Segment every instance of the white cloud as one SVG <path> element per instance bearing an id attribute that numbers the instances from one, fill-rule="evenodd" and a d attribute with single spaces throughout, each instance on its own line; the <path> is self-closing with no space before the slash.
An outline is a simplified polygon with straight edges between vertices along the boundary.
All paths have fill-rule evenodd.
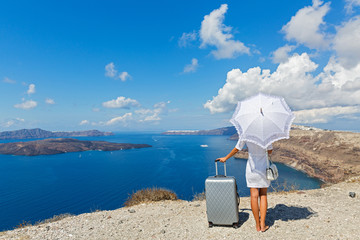
<path id="1" fill-rule="evenodd" d="M 337 28 L 337 33 L 334 39 L 334 48 L 338 56 L 340 61 L 345 67 L 350 68 L 356 66 L 360 61 L 360 16 L 353 18 L 347 22 L 346 22 L 341 26 Z"/>
<path id="2" fill-rule="evenodd" d="M 25 120 L 21 118 L 14 118 L 16 119 L 11 119 L 1 123 L 0 126 L 6 128 L 16 125 L 17 125 L 21 124 L 25 122 Z"/>
<path id="3" fill-rule="evenodd" d="M 322 73 L 318 76 L 323 80 L 319 87 L 325 87 L 329 85 L 332 87 L 331 90 L 335 89 L 349 91 L 355 91 L 360 90 L 357 88 L 348 89 L 350 85 L 351 86 L 356 87 L 360 81 L 359 76 L 360 78 L 360 64 L 358 64 L 352 68 L 347 68 L 343 67 L 343 65 L 336 61 L 336 60 L 333 56 L 324 68 Z M 348 97 L 348 94 L 345 95 Z"/>
<path id="4" fill-rule="evenodd" d="M 115 70 L 115 66 L 113 62 L 110 63 L 105 66 L 105 76 L 113 78 L 116 76 L 117 72 L 117 70 Z"/>
<path id="5" fill-rule="evenodd" d="M 283 96 L 291 108 L 294 110 L 324 109 L 321 111 L 328 111 L 332 110 L 331 114 L 343 114 L 339 109 L 344 109 L 348 110 L 352 107 L 360 105 L 360 64 L 353 68 L 349 69 L 344 68 L 337 62 L 335 58 L 331 58 L 327 65 L 320 74 L 314 77 L 311 73 L 317 69 L 318 65 L 311 60 L 307 53 L 300 54 L 302 55 L 295 54 L 286 62 L 280 63 L 275 72 L 271 73 L 269 70 L 258 67 L 251 68 L 246 72 L 241 72 L 240 69 L 234 69 L 228 72 L 226 82 L 222 88 L 218 91 L 218 95 L 207 101 L 204 105 L 212 113 L 233 111 L 238 101 L 260 92 Z M 320 117 L 316 121 L 322 121 L 329 118 Z M 326 113 L 322 112 L 323 116 Z"/>
<path id="6" fill-rule="evenodd" d="M 160 102 L 156 104 L 154 104 L 153 109 L 140 109 L 136 111 L 135 111 L 139 116 L 140 117 L 139 122 L 154 122 L 162 120 L 160 115 L 165 114 L 168 112 L 167 105 L 171 102 L 169 101 L 166 102 Z"/>
<path id="7" fill-rule="evenodd" d="M 139 109 L 134 112 L 136 113 L 142 115 L 152 114 L 154 112 L 152 110 L 148 109 Z"/>
<path id="8" fill-rule="evenodd" d="M 353 8 L 356 7 L 360 6 L 360 0 L 345 0 L 346 4 L 345 3 L 345 7 L 347 14 L 352 14 L 353 12 Z"/>
<path id="9" fill-rule="evenodd" d="M 135 123 L 145 123 L 158 124 L 161 119 L 162 121 L 162 116 L 166 115 L 168 112 L 172 112 L 175 110 L 171 109 L 169 110 L 167 106 L 171 102 L 169 101 L 165 102 L 161 102 L 154 104 L 152 108 L 148 109 L 149 108 L 141 108 L 136 110 L 132 112 L 125 113 L 125 114 L 121 116 L 115 117 L 107 121 L 93 122 L 89 122 L 88 120 L 84 120 L 79 124 L 81 125 L 90 124 L 96 126 L 108 126 L 112 125 L 121 124 L 124 126 L 128 126 L 128 124 Z"/>
<path id="10" fill-rule="evenodd" d="M 336 107 L 320 108 L 316 109 L 312 109 L 296 111 L 294 113 L 296 117 L 294 121 L 294 123 L 301 123 L 305 124 L 312 123 L 326 123 L 330 121 L 332 117 L 346 115 L 351 115 L 356 113 L 360 113 L 360 107 L 358 106 L 350 106 L 344 107 L 338 106 Z"/>
<path id="11" fill-rule="evenodd" d="M 195 72 L 197 70 L 198 66 L 198 60 L 195 58 L 193 58 L 191 62 L 192 63 L 185 66 L 183 71 L 184 73 Z"/>
<path id="12" fill-rule="evenodd" d="M 225 85 L 218 91 L 218 95 L 205 103 L 204 107 L 209 109 L 212 113 L 232 111 L 239 100 L 252 95 L 260 91 L 286 96 L 291 96 L 293 100 L 291 105 L 296 105 L 303 104 L 301 97 L 305 95 L 307 96 L 311 94 L 311 88 L 316 80 L 310 75 L 308 73 L 313 71 L 317 68 L 316 64 L 312 62 L 307 54 L 303 53 L 302 55 L 295 54 L 286 62 L 280 63 L 276 71 L 271 74 L 269 69 L 265 69 L 263 70 L 259 67 L 250 68 L 248 71 L 243 73 L 240 69 L 234 69 L 228 72 Z"/>
<path id="13" fill-rule="evenodd" d="M 160 121 L 161 119 L 158 114 L 154 113 L 153 115 L 147 116 L 146 115 L 145 119 L 143 119 L 144 122 L 153 121 Z"/>
<path id="14" fill-rule="evenodd" d="M 294 40 L 298 43 L 303 44 L 308 47 L 314 49 L 321 49 L 325 48 L 330 44 L 325 33 L 320 30 L 326 24 L 323 20 L 324 17 L 330 9 L 330 2 L 323 4 L 323 2 L 319 0 L 313 0 L 313 5 L 305 7 L 299 10 L 291 19 L 282 29 L 285 34 L 285 38 L 289 41 Z"/>
<path id="15" fill-rule="evenodd" d="M 216 59 L 232 58 L 241 53 L 249 54 L 250 52 L 248 47 L 247 47 L 241 42 L 237 40 L 233 40 L 233 36 L 231 33 L 232 28 L 223 24 L 224 18 L 224 14 L 227 12 L 228 6 L 227 4 L 222 4 L 220 8 L 213 10 L 210 14 L 205 16 L 201 24 L 200 35 L 201 43 L 200 48 L 204 48 L 207 46 L 213 46 L 217 48 L 211 52 Z"/>
<path id="16" fill-rule="evenodd" d="M 126 113 L 122 116 L 121 116 L 113 118 L 106 122 L 105 123 L 101 123 L 101 125 L 114 125 L 120 123 L 124 123 L 128 120 L 131 120 L 132 118 L 132 113 Z"/>
<path id="17" fill-rule="evenodd" d="M 3 80 L 4 83 L 15 84 L 16 82 L 16 81 L 11 79 L 7 77 L 6 76 Z"/>
<path id="18" fill-rule="evenodd" d="M 140 106 L 140 105 L 137 100 L 132 99 L 130 98 L 126 98 L 122 96 L 121 96 L 116 99 L 112 100 L 102 103 L 103 107 L 110 108 L 125 108 L 136 107 Z"/>
<path id="19" fill-rule="evenodd" d="M 272 61 L 275 63 L 279 63 L 287 61 L 289 58 L 289 53 L 294 50 L 296 46 L 286 44 L 285 46 L 279 48 L 273 52 L 272 53 Z"/>
<path id="20" fill-rule="evenodd" d="M 105 66 L 105 76 L 115 79 L 120 79 L 122 81 L 126 81 L 126 80 L 131 78 L 130 74 L 128 72 L 124 71 L 119 74 L 118 75 L 118 71 L 115 68 L 113 61 Z"/>
<path id="21" fill-rule="evenodd" d="M 55 101 L 54 100 L 50 98 L 46 98 L 45 101 L 46 104 L 50 104 L 51 105 L 55 104 Z"/>
<path id="22" fill-rule="evenodd" d="M 183 33 L 178 42 L 178 45 L 181 47 L 187 47 L 189 44 L 197 39 L 197 34 L 194 30 L 193 32 L 187 33 Z"/>
<path id="23" fill-rule="evenodd" d="M 91 123 L 87 120 L 83 120 L 78 124 L 81 125 L 87 125 Z"/>
<path id="24" fill-rule="evenodd" d="M 27 93 L 29 95 L 34 94 L 36 90 L 35 89 L 35 84 L 30 84 L 28 88 Z"/>
<path id="25" fill-rule="evenodd" d="M 228 72 L 225 84 L 219 89 L 218 94 L 204 104 L 205 108 L 209 109 L 211 113 L 228 112 L 233 111 L 238 101 L 260 92 L 283 96 L 289 105 L 295 112 L 297 116 L 296 123 L 324 123 L 336 118 L 357 119 L 360 112 L 360 44 L 360 16 L 356 16 L 336 27 L 336 35 L 325 31 L 326 24 L 323 20 L 330 9 L 330 2 L 325 3 L 319 0 L 313 0 L 312 6 L 305 7 L 299 10 L 282 29 L 287 40 L 296 42 L 296 46 L 288 44 L 272 52 L 271 57 L 274 63 L 278 63 L 276 70 L 272 72 L 270 70 L 253 67 L 244 72 L 239 69 L 234 69 Z M 311 60 L 309 53 L 291 54 L 300 44 L 313 49 L 324 50 L 331 56 L 323 69 L 318 69 L 318 64 Z M 347 1 L 350 7 L 360 6 L 360 1 Z"/>
<path id="26" fill-rule="evenodd" d="M 346 82 L 342 85 L 342 90 L 347 91 L 349 91 L 360 90 L 360 79 L 359 77 L 357 78 L 352 81 L 350 80 Z"/>
<path id="27" fill-rule="evenodd" d="M 26 110 L 34 108 L 37 106 L 37 102 L 36 102 L 32 100 L 29 100 L 22 103 L 18 104 L 16 104 L 13 106 L 16 108 L 18 108 Z"/>
<path id="28" fill-rule="evenodd" d="M 131 77 L 128 72 L 123 72 L 119 74 L 119 79 L 120 77 L 121 81 L 125 81 L 130 78 L 131 78 Z"/>
<path id="29" fill-rule="evenodd" d="M 164 110 L 167 106 L 168 103 L 169 105 L 170 101 L 166 101 L 168 102 L 161 102 L 154 104 L 153 108 L 154 107 L 156 109 L 160 109 Z"/>

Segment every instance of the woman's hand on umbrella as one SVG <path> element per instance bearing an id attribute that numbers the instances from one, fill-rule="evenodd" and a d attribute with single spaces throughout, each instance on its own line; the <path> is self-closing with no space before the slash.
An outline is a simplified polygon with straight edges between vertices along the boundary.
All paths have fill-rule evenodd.
<path id="1" fill-rule="evenodd" d="M 227 161 L 226 157 L 220 157 L 222 158 L 218 158 L 215 160 L 222 162 L 226 162 Z"/>

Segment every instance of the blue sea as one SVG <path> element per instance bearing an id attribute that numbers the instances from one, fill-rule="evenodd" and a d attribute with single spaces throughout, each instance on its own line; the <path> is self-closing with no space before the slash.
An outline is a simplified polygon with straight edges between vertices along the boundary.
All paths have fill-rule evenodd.
<path id="1" fill-rule="evenodd" d="M 0 231 L 11 229 L 23 222 L 29 222 L 34 223 L 64 213 L 79 214 L 99 210 L 112 210 L 122 207 L 124 203 L 131 193 L 143 188 L 160 187 L 174 191 L 180 199 L 191 200 L 195 194 L 203 192 L 205 179 L 211 175 L 215 175 L 215 159 L 226 155 L 234 146 L 236 142 L 229 140 L 227 136 L 168 136 L 155 133 L 117 133 L 112 136 L 85 138 L 77 138 L 84 140 L 102 140 L 123 143 L 143 143 L 153 145 L 149 148 L 135 149 L 109 152 L 101 151 L 94 151 L 70 153 L 46 156 L 22 156 L 0 155 Z M 280 175 L 277 181 L 281 185 L 285 180 L 289 185 L 294 184 L 301 189 L 311 189 L 320 187 L 321 182 L 300 172 L 281 164 L 277 164 Z M 249 191 L 246 186 L 245 175 L 246 159 L 233 159 L 227 160 L 227 175 L 236 177 L 240 196 L 249 196 Z M 219 164 L 220 174 L 223 169 L 223 164 Z"/>

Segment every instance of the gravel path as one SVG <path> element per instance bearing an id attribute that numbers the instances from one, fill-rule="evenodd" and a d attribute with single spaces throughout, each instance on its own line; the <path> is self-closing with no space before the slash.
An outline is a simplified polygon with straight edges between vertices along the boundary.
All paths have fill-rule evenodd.
<path id="1" fill-rule="evenodd" d="M 258 233 L 255 229 L 254 221 L 250 208 L 250 198 L 241 198 L 240 211 L 241 227 L 237 229 L 229 227 L 218 227 L 208 228 L 206 212 L 206 201 L 189 202 L 185 201 L 171 201 L 143 204 L 131 207 L 122 208 L 112 211 L 105 211 L 83 214 L 77 216 L 69 217 L 59 221 L 0 233 L 0 239 L 53 239 L 84 239 L 88 240 L 113 239 L 216 239 L 359 239 L 360 205 L 360 176 L 350 181 L 337 184 L 321 189 L 294 192 L 290 193 L 271 193 L 268 198 L 269 204 L 267 219 L 270 229 L 264 233 Z M 355 198 L 349 196 L 349 192 L 356 192 Z"/>

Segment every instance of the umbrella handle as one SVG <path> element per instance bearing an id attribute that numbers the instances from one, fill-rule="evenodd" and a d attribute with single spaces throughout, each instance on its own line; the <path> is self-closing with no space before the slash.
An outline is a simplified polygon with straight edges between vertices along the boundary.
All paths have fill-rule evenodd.
<path id="1" fill-rule="evenodd" d="M 216 172 L 216 176 L 218 176 L 218 167 L 217 162 L 220 160 L 215 160 L 215 166 Z M 226 162 L 224 162 L 224 173 L 225 175 L 223 176 L 227 176 L 226 169 Z"/>

